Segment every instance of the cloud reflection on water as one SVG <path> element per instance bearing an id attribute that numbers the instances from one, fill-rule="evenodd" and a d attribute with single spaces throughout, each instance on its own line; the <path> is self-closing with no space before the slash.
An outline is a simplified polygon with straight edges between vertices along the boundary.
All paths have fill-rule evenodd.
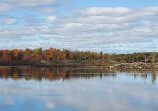
<path id="1" fill-rule="evenodd" d="M 76 111 L 101 111 L 105 110 L 110 111 L 150 111 L 157 111 L 158 107 L 158 88 L 156 84 L 154 85 L 149 82 L 153 78 L 149 72 L 146 79 L 142 78 L 145 76 L 140 75 L 136 78 L 133 77 L 133 75 L 128 75 L 117 73 L 113 76 L 101 76 L 103 77 L 93 75 L 91 79 L 85 79 L 88 75 L 84 77 L 79 76 L 70 76 L 73 78 L 63 81 L 63 76 L 60 78 L 53 76 L 57 78 L 54 82 L 50 82 L 49 79 L 43 79 L 40 82 L 33 79 L 30 79 L 28 82 L 25 78 L 17 79 L 15 82 L 14 78 L 8 78 L 6 82 L 4 79 L 0 79 L 0 84 L 2 85 L 0 89 L 0 110 L 3 111 L 22 111 L 20 110 L 26 111 L 30 110 L 35 111 L 35 110 L 42 111 L 56 111 L 60 110 L 71 111 L 75 110 Z M 65 78 L 69 72 L 67 70 Z M 157 80 L 154 81 L 157 83 Z"/>

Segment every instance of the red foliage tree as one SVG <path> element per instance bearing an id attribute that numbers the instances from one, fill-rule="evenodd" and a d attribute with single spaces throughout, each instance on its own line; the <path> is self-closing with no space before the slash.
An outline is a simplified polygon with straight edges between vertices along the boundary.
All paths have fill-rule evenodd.
<path id="1" fill-rule="evenodd" d="M 2 60 L 5 61 L 10 61 L 10 51 L 9 50 L 5 50 L 3 51 Z"/>

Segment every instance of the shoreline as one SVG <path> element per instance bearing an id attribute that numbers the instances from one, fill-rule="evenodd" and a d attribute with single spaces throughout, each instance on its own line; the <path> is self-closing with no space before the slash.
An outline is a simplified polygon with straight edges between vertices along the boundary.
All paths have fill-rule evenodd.
<path id="1" fill-rule="evenodd" d="M 52 64 L 45 63 L 45 64 L 34 62 L 16 62 L 12 63 L 6 63 L 0 64 L 0 67 L 4 66 L 5 67 L 22 67 L 20 66 L 26 67 L 24 66 L 28 67 L 26 66 L 31 67 L 89 67 L 93 68 L 92 67 L 105 69 L 118 70 L 158 70 L 158 63 L 147 63 L 141 62 L 129 63 L 125 63 L 109 64 L 89 64 L 73 63 L 50 63 Z"/>

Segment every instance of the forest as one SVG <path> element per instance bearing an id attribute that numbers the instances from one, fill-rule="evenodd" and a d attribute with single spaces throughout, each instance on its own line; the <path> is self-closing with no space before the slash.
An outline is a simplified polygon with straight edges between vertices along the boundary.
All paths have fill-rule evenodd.
<path id="1" fill-rule="evenodd" d="M 32 50 L 27 48 L 24 50 L 19 49 L 7 50 L 0 50 L 0 63 L 7 62 L 20 61 L 24 62 L 35 61 L 72 61 L 99 61 L 104 64 L 115 63 L 126 63 L 139 62 L 156 63 L 158 60 L 158 53 L 156 52 L 147 52 L 141 53 L 123 54 L 114 54 L 103 53 L 102 51 L 98 53 L 97 52 L 85 51 L 74 51 L 66 49 L 61 50 L 59 49 L 52 48 L 48 49 L 37 48 Z"/>

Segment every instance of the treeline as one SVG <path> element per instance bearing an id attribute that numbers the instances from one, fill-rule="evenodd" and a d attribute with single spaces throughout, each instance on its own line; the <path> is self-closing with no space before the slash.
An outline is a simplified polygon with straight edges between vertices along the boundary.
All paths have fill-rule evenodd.
<path id="1" fill-rule="evenodd" d="M 27 48 L 24 50 L 17 49 L 11 50 L 0 50 L 0 60 L 1 62 L 16 61 L 35 61 L 46 60 L 50 61 L 63 60 L 72 60 L 79 61 L 84 60 L 89 61 L 98 60 L 103 61 L 106 63 L 117 63 L 117 62 L 121 63 L 142 62 L 146 62 L 153 63 L 158 61 L 158 53 L 154 52 L 148 53 L 142 53 L 124 54 L 103 54 L 102 50 L 100 53 L 99 53 L 87 51 L 73 51 L 65 49 L 62 50 L 53 48 L 43 50 L 42 48 L 38 48 L 33 50 Z"/>

